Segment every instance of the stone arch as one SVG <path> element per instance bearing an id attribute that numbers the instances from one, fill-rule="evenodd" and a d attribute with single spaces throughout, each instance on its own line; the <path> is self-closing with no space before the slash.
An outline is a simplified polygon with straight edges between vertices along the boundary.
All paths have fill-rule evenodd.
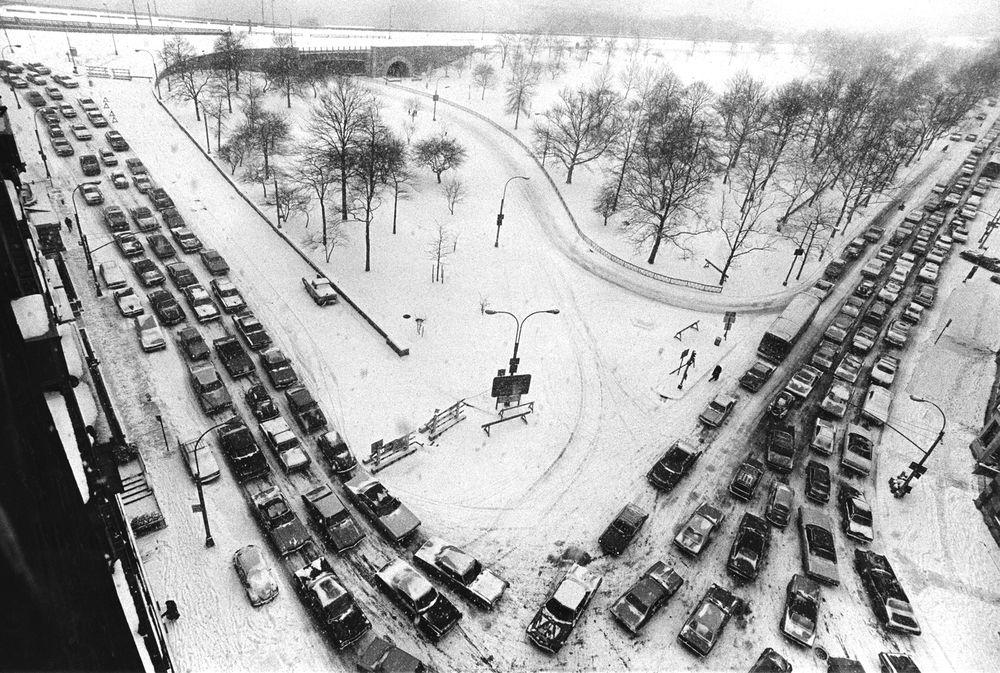
<path id="1" fill-rule="evenodd" d="M 415 71 L 412 64 L 405 58 L 398 57 L 390 60 L 385 69 L 384 76 L 388 78 L 403 78 L 412 77 Z"/>

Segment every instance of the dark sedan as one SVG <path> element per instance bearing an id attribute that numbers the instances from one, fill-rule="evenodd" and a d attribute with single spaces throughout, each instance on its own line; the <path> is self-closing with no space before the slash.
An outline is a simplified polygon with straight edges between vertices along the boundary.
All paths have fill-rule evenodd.
<path id="1" fill-rule="evenodd" d="M 612 615 L 631 635 L 636 635 L 676 592 L 684 582 L 683 578 L 661 561 L 656 561 L 633 586 L 614 603 L 610 609 Z"/>
<path id="2" fill-rule="evenodd" d="M 747 511 L 742 518 L 729 555 L 727 566 L 728 572 L 745 580 L 755 580 L 766 560 L 770 542 L 770 526 L 760 517 Z"/>
<path id="3" fill-rule="evenodd" d="M 159 259 L 166 259 L 176 257 L 176 252 L 174 248 L 167 238 L 161 234 L 154 234 L 147 237 L 147 242 L 150 248 Z"/>
<path id="4" fill-rule="evenodd" d="M 611 555 L 620 555 L 635 536 L 648 518 L 648 513 L 635 505 L 629 503 L 622 509 L 599 538 L 599 544 L 604 552 Z"/>
<path id="5" fill-rule="evenodd" d="M 301 495 L 310 520 L 320 533 L 329 546 L 339 553 L 343 552 L 357 545 L 365 536 L 348 509 L 328 485 L 323 484 Z"/>
<path id="6" fill-rule="evenodd" d="M 273 399 L 266 389 L 263 384 L 258 383 L 251 386 L 247 391 L 245 395 L 245 400 L 247 404 L 254 416 L 258 421 L 266 421 L 275 418 L 279 415 L 279 411 Z"/>
<path id="7" fill-rule="evenodd" d="M 148 293 L 147 297 L 149 301 L 160 320 L 165 325 L 173 325 L 185 320 L 185 315 L 181 307 L 177 301 L 169 291 L 164 289 L 157 289 Z"/>
<path id="8" fill-rule="evenodd" d="M 702 454 L 690 443 L 683 439 L 676 441 L 660 460 L 654 465 L 647 475 L 648 481 L 655 487 L 664 491 L 669 491 L 677 485 L 683 476 L 689 472 Z"/>
<path id="9" fill-rule="evenodd" d="M 678 636 L 680 642 L 701 657 L 707 656 L 714 647 L 731 617 L 737 612 L 743 609 L 743 601 L 722 587 L 713 584 L 684 624 Z"/>

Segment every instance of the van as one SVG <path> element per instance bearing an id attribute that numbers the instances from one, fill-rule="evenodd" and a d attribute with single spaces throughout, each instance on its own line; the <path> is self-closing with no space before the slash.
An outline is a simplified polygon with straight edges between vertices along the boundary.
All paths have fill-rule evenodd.
<path id="1" fill-rule="evenodd" d="M 105 262 L 100 265 L 100 274 L 106 285 L 110 289 L 117 289 L 127 286 L 127 281 L 123 273 L 115 260 L 109 262 Z"/>

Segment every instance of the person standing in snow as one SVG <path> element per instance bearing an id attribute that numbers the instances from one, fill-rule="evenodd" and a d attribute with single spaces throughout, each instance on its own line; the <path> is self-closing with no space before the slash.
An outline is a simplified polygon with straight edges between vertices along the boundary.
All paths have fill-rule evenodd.
<path id="1" fill-rule="evenodd" d="M 710 381 L 717 381 L 721 375 L 722 369 L 722 365 L 716 365 L 714 369 L 710 378 Z"/>

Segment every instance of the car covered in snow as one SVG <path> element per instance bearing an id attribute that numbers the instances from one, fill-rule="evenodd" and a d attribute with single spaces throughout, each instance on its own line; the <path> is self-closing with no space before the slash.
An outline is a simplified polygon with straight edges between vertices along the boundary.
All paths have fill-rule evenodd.
<path id="1" fill-rule="evenodd" d="M 728 489 L 733 496 L 741 500 L 747 501 L 751 499 L 760 481 L 764 471 L 764 466 L 763 462 L 751 455 L 742 462 L 730 483 Z"/>
<path id="2" fill-rule="evenodd" d="M 318 403 L 304 386 L 298 385 L 285 391 L 285 395 L 290 411 L 301 429 L 307 433 L 312 433 L 327 427 L 327 421 Z"/>
<path id="3" fill-rule="evenodd" d="M 913 301 L 924 308 L 929 308 L 935 303 L 936 297 L 936 287 L 927 284 L 918 286 L 917 291 L 914 297 Z"/>
<path id="4" fill-rule="evenodd" d="M 268 348 L 260 353 L 261 364 L 272 384 L 275 388 L 280 389 L 286 388 L 298 382 L 298 377 L 291 365 L 290 361 L 279 348 Z"/>
<path id="5" fill-rule="evenodd" d="M 357 460 L 352 453 L 345 440 L 336 431 L 330 430 L 319 436 L 317 440 L 317 447 L 332 471 L 340 478 L 348 477 L 357 464 Z"/>
<path id="6" fill-rule="evenodd" d="M 761 517 L 746 511 L 740 523 L 728 558 L 727 567 L 728 572 L 744 580 L 752 581 L 756 578 L 766 560 L 769 548 L 771 531 L 769 525 Z"/>
<path id="7" fill-rule="evenodd" d="M 145 233 L 153 231 L 161 227 L 150 209 L 145 206 L 139 206 L 130 209 L 131 218 L 136 224 L 139 231 Z"/>
<path id="8" fill-rule="evenodd" d="M 311 461 L 309 455 L 304 451 L 298 438 L 291 430 L 286 421 L 280 416 L 260 423 L 260 428 L 268 444 L 274 451 L 284 471 L 289 472 L 307 468 Z"/>
<path id="9" fill-rule="evenodd" d="M 213 275 L 225 275 L 229 272 L 230 268 L 224 259 L 218 251 L 214 249 L 203 249 L 198 253 L 206 269 Z"/>
<path id="10" fill-rule="evenodd" d="M 832 367 L 838 353 L 838 349 L 836 345 L 830 342 L 824 340 L 812 355 L 810 360 L 811 364 L 825 371 L 829 371 Z"/>
<path id="11" fill-rule="evenodd" d="M 153 287 L 161 285 L 165 282 L 165 277 L 155 264 L 145 256 L 141 256 L 129 261 L 135 274 L 139 277 L 140 281 L 144 287 Z"/>
<path id="12" fill-rule="evenodd" d="M 142 175 L 147 174 L 147 170 L 142 161 L 137 158 L 126 158 L 126 164 L 130 172 L 134 175 Z"/>
<path id="13" fill-rule="evenodd" d="M 846 413 L 851 394 L 851 389 L 845 384 L 835 380 L 820 404 L 821 410 L 837 418 L 843 418 Z"/>
<path id="14" fill-rule="evenodd" d="M 185 320 L 185 314 L 177 301 L 167 289 L 158 288 L 147 293 L 147 298 L 156 314 L 164 325 L 173 325 Z"/>
<path id="15" fill-rule="evenodd" d="M 845 340 L 850 330 L 853 326 L 855 319 L 848 315 L 842 313 L 837 316 L 824 333 L 824 339 L 836 344 L 842 344 Z"/>
<path id="16" fill-rule="evenodd" d="M 198 284 L 198 280 L 186 263 L 178 261 L 166 265 L 166 269 L 167 273 L 178 289 L 182 290 L 187 287 Z"/>
<path id="17" fill-rule="evenodd" d="M 80 193 L 82 197 L 87 205 L 99 205 L 104 202 L 104 196 L 98 186 L 91 184 L 83 184 L 80 188 Z M 58 139 L 57 139 L 52 142 L 55 144 Z"/>
<path id="18" fill-rule="evenodd" d="M 793 641 L 808 648 L 813 647 L 818 629 L 818 620 L 821 597 L 821 587 L 817 582 L 803 575 L 795 574 L 787 585 L 784 610 L 780 628 L 783 635 Z"/>
<path id="19" fill-rule="evenodd" d="M 309 531 L 288 504 L 287 499 L 278 486 L 269 485 L 249 497 L 252 503 L 252 511 L 259 524 L 271 542 L 279 556 L 285 556 L 304 547 L 310 540 Z"/>
<path id="20" fill-rule="evenodd" d="M 420 525 L 420 521 L 410 510 L 391 494 L 377 479 L 367 474 L 360 474 L 344 484 L 345 492 L 363 514 L 392 542 L 400 543 L 412 536 Z"/>
<path id="21" fill-rule="evenodd" d="M 657 561 L 610 607 L 610 612 L 622 627 L 635 636 L 670 599 L 682 585 L 684 580 L 674 569 L 667 566 L 661 561 Z"/>
<path id="22" fill-rule="evenodd" d="M 130 287 L 113 291 L 115 300 L 121 313 L 125 317 L 133 317 L 144 313 L 141 301 L 135 291 Z"/>
<path id="23" fill-rule="evenodd" d="M 839 585 L 839 574 L 837 566 L 837 558 L 833 535 L 833 527 L 829 518 L 823 511 L 811 507 L 799 506 L 799 527 L 802 562 L 806 574 L 816 580 L 833 585 Z"/>
<path id="24" fill-rule="evenodd" d="M 900 364 L 899 358 L 883 353 L 875 363 L 871 372 L 871 379 L 873 383 L 885 387 L 891 387 L 894 381 L 896 373 Z"/>
<path id="25" fill-rule="evenodd" d="M 188 226 L 180 214 L 176 207 L 169 207 L 161 210 L 160 215 L 168 228 L 173 229 Z"/>
<path id="26" fill-rule="evenodd" d="M 101 263 L 99 268 L 101 277 L 109 289 L 115 289 L 127 287 L 127 281 L 117 262 L 113 261 L 110 261 Z"/>
<path id="27" fill-rule="evenodd" d="M 157 258 L 161 260 L 172 258 L 176 256 L 176 252 L 174 248 L 167 238 L 161 234 L 153 234 L 146 237 L 147 243 L 149 247 Z"/>
<path id="28" fill-rule="evenodd" d="M 301 495 L 309 519 L 329 546 L 339 553 L 355 547 L 365 536 L 354 517 L 328 484 L 322 484 Z"/>
<path id="29" fill-rule="evenodd" d="M 398 647 L 390 641 L 377 636 L 358 656 L 356 664 L 358 669 L 365 673 L 424 673 L 428 670 L 420 660 Z"/>
<path id="30" fill-rule="evenodd" d="M 883 424 L 888 420 L 890 407 L 892 399 L 891 395 L 886 389 L 876 385 L 869 387 L 862 399 L 862 415 L 867 418 L 879 424 Z"/>
<path id="31" fill-rule="evenodd" d="M 251 375 L 255 370 L 255 366 L 249 355 L 234 335 L 213 340 L 213 345 L 223 365 L 231 377 L 235 379 Z"/>
<path id="32" fill-rule="evenodd" d="M 246 306 L 245 301 L 236 287 L 229 278 L 215 278 L 210 283 L 213 293 L 216 297 L 226 313 L 235 313 L 243 310 Z"/>
<path id="33" fill-rule="evenodd" d="M 273 399 L 263 384 L 256 382 L 248 388 L 244 396 L 246 402 L 255 418 L 259 421 L 265 421 L 275 418 L 279 415 L 279 411 Z"/>
<path id="34" fill-rule="evenodd" d="M 646 511 L 630 503 L 625 505 L 599 538 L 599 545 L 606 554 L 616 556 L 621 554 L 636 535 L 649 516 Z"/>
<path id="35" fill-rule="evenodd" d="M 871 297 L 875 290 L 875 280 L 864 278 L 854 290 L 854 296 L 864 299 Z"/>
<path id="36" fill-rule="evenodd" d="M 325 557 L 320 556 L 308 564 L 294 572 L 294 586 L 312 615 L 319 623 L 324 633 L 338 651 L 356 642 L 371 629 L 371 623 L 361 610 L 352 594 L 342 584 Z"/>
<path id="37" fill-rule="evenodd" d="M 423 636 L 432 642 L 436 642 L 458 624 L 463 614 L 424 577 L 404 560 L 397 558 L 384 566 L 374 575 L 374 583 L 407 613 Z"/>
<path id="38" fill-rule="evenodd" d="M 572 563 L 561 576 L 554 590 L 532 619 L 526 631 L 529 638 L 537 647 L 552 653 L 557 653 L 567 641 L 573 629 L 601 585 L 602 577 L 584 566 Z"/>
<path id="39" fill-rule="evenodd" d="M 198 322 L 207 322 L 219 319 L 221 314 L 208 293 L 201 284 L 193 284 L 183 288 L 184 293 L 188 304 L 195 316 Z"/>
<path id="40" fill-rule="evenodd" d="M 920 635 L 921 629 L 916 619 L 914 610 L 887 557 L 871 551 L 855 549 L 855 568 L 869 597 L 875 615 L 888 629 L 912 635 Z"/>
<path id="41" fill-rule="evenodd" d="M 147 314 L 142 314 L 133 318 L 134 322 L 134 326 L 140 342 L 141 347 L 144 352 L 151 352 L 164 349 L 166 348 L 166 341 L 163 333 L 154 316 Z"/>
<path id="42" fill-rule="evenodd" d="M 264 555 L 259 548 L 254 545 L 247 545 L 236 551 L 233 558 L 234 568 L 252 606 L 259 607 L 272 601 L 278 596 L 279 587 Z"/>
<path id="43" fill-rule="evenodd" d="M 739 380 L 740 386 L 752 392 L 757 392 L 771 376 L 775 370 L 775 366 L 771 364 L 761 361 L 757 361 L 750 369 L 741 376 Z"/>
<path id="44" fill-rule="evenodd" d="M 246 310 L 233 316 L 233 321 L 237 331 L 242 335 L 250 349 L 254 351 L 259 351 L 268 348 L 272 342 L 271 338 L 266 331 L 263 325 L 252 312 Z"/>
<path id="45" fill-rule="evenodd" d="M 224 411 L 232 410 L 233 406 L 231 397 L 222 380 L 212 364 L 208 363 L 192 365 L 189 369 L 191 383 L 202 410 L 209 416 L 213 416 Z"/>
<path id="46" fill-rule="evenodd" d="M 458 547 L 438 537 L 431 537 L 418 548 L 413 557 L 416 566 L 448 583 L 453 590 L 484 609 L 490 610 L 495 607 L 510 584 L 475 558 Z"/>
<path id="47" fill-rule="evenodd" d="M 789 390 L 783 389 L 773 398 L 768 407 L 768 413 L 774 418 L 779 420 L 785 418 L 791 409 L 795 404 L 796 398 Z"/>
<path id="48" fill-rule="evenodd" d="M 822 375 L 822 372 L 809 365 L 805 365 L 792 377 L 785 389 L 804 400 L 812 391 L 816 383 Z"/>
<path id="49" fill-rule="evenodd" d="M 805 493 L 807 498 L 819 503 L 825 503 L 829 501 L 831 486 L 831 474 L 828 466 L 817 460 L 813 459 L 808 461 L 806 468 L 806 484 Z"/>
<path id="50" fill-rule="evenodd" d="M 676 546 L 686 553 L 695 556 L 699 556 L 709 542 L 714 531 L 724 520 L 725 514 L 718 508 L 707 502 L 702 502 L 691 515 L 688 520 L 675 537 L 673 541 Z"/>
<path id="51" fill-rule="evenodd" d="M 787 482 L 777 481 L 772 482 L 765 511 L 765 518 L 773 525 L 784 530 L 790 518 L 794 501 L 794 492 Z"/>
<path id="52" fill-rule="evenodd" d="M 302 282 L 307 292 L 316 304 L 320 306 L 336 303 L 338 298 L 336 293 L 330 280 L 320 275 L 310 278 L 301 278 Z"/>
<path id="53" fill-rule="evenodd" d="M 722 424 L 734 408 L 737 400 L 730 395 L 722 393 L 716 396 L 699 416 L 700 421 L 711 427 L 717 427 Z"/>
<path id="54" fill-rule="evenodd" d="M 188 253 L 196 252 L 202 249 L 203 245 L 201 241 L 191 230 L 186 227 L 179 227 L 170 229 L 171 234 L 177 244 L 183 252 Z"/>
<path id="55" fill-rule="evenodd" d="M 122 172 L 116 171 L 110 174 L 109 178 L 112 184 L 116 189 L 123 190 L 129 188 L 129 182 Z"/>
<path id="56" fill-rule="evenodd" d="M 113 151 L 119 152 L 128 150 L 129 146 L 121 134 L 121 133 L 115 130 L 110 130 L 105 133 L 105 138 Z"/>
<path id="57" fill-rule="evenodd" d="M 131 233 L 120 233 L 115 236 L 115 243 L 123 256 L 127 258 L 142 255 L 143 251 L 142 245 L 135 235 Z"/>
<path id="58" fill-rule="evenodd" d="M 861 491 L 847 483 L 841 482 L 838 494 L 838 503 L 840 507 L 841 519 L 841 527 L 847 537 L 859 542 L 865 543 L 874 541 L 873 516 L 872 510 L 865 496 Z"/>
<path id="59" fill-rule="evenodd" d="M 767 438 L 765 461 L 770 468 L 781 473 L 790 473 L 794 467 L 794 426 L 782 426 L 770 429 Z"/>
<path id="60" fill-rule="evenodd" d="M 850 296 L 842 308 L 841 312 L 852 317 L 858 317 L 863 312 L 866 300 L 860 297 L 854 296 Z"/>
<path id="61" fill-rule="evenodd" d="M 849 425 L 843 441 L 843 450 L 841 465 L 846 469 L 863 476 L 867 475 L 871 472 L 874 445 L 871 434 L 864 426 L 853 423 Z"/>
<path id="62" fill-rule="evenodd" d="M 861 353 L 866 353 L 872 349 L 878 337 L 878 329 L 871 325 L 865 324 L 856 333 L 852 342 L 852 348 Z"/>
<path id="63" fill-rule="evenodd" d="M 655 487 L 664 491 L 672 490 L 679 482 L 693 467 L 702 454 L 692 443 L 684 439 L 678 439 L 668 450 L 661 459 L 657 461 L 647 474 L 648 481 Z"/>
<path id="64" fill-rule="evenodd" d="M 824 455 L 832 455 L 836 444 L 837 434 L 837 429 L 834 422 L 822 417 L 817 417 L 815 421 L 814 435 L 810 445 L 811 448 Z"/>
<path id="65" fill-rule="evenodd" d="M 677 638 L 680 642 L 701 657 L 707 656 L 714 647 L 731 617 L 742 610 L 744 605 L 743 600 L 714 583 L 709 589 L 683 625 Z"/>
<path id="66" fill-rule="evenodd" d="M 82 123 L 77 122 L 70 124 L 70 130 L 77 141 L 86 141 L 92 139 L 92 135 L 88 128 Z"/>
<path id="67" fill-rule="evenodd" d="M 57 135 L 52 131 L 50 126 L 51 144 L 56 155 L 61 157 L 72 156 L 75 151 L 70 142 L 62 135 Z"/>
<path id="68" fill-rule="evenodd" d="M 103 147 L 98 149 L 98 154 L 101 162 L 104 166 L 109 167 L 118 166 L 118 160 L 114 153 L 109 149 Z M 126 179 L 125 183 L 127 188 L 128 183 Z"/>
<path id="69" fill-rule="evenodd" d="M 147 175 L 143 174 L 139 175 L 133 175 L 132 181 L 138 192 L 142 194 L 147 194 L 154 188 L 153 184 Z"/>
<path id="70" fill-rule="evenodd" d="M 902 348 L 906 344 L 911 328 L 912 323 L 899 319 L 893 321 L 890 325 L 884 338 L 885 342 L 891 345 Z"/>
<path id="71" fill-rule="evenodd" d="M 197 361 L 208 359 L 210 355 L 210 350 L 204 339 L 195 327 L 187 327 L 178 331 L 177 336 L 182 349 L 190 360 Z"/>
<path id="72" fill-rule="evenodd" d="M 898 299 L 903 287 L 901 283 L 895 280 L 889 279 L 879 291 L 877 295 L 879 299 L 884 301 L 890 304 L 894 304 Z"/>
<path id="73" fill-rule="evenodd" d="M 156 210 L 161 211 L 166 208 L 174 206 L 174 203 L 165 190 L 161 187 L 153 187 L 147 194 Z"/>

